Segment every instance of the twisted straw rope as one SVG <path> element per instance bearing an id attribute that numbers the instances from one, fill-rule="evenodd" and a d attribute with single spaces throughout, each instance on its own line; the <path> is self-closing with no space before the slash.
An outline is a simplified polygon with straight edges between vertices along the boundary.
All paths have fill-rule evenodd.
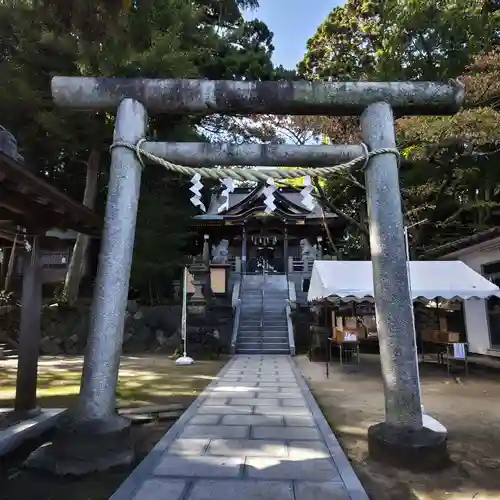
<path id="1" fill-rule="evenodd" d="M 135 144 L 124 141 L 115 141 L 109 149 L 123 147 L 135 152 L 137 157 L 143 168 L 145 167 L 144 158 L 151 162 L 156 163 L 171 171 L 186 175 L 192 176 L 199 173 L 201 177 L 220 180 L 230 177 L 236 180 L 243 181 L 250 181 L 265 182 L 270 178 L 277 180 L 281 180 L 297 178 L 306 176 L 315 177 L 325 177 L 347 171 L 354 166 L 363 162 L 363 169 L 365 168 L 372 157 L 382 154 L 394 154 L 397 158 L 399 164 L 400 154 L 396 148 L 382 148 L 371 151 L 369 151 L 367 146 L 362 142 L 361 145 L 365 151 L 365 155 L 355 158 L 347 163 L 333 166 L 319 167 L 294 168 L 290 169 L 274 168 L 264 170 L 266 171 L 236 167 L 222 167 L 218 168 L 208 167 L 188 167 L 176 164 L 152 154 L 141 148 L 146 139 L 142 138 Z"/>

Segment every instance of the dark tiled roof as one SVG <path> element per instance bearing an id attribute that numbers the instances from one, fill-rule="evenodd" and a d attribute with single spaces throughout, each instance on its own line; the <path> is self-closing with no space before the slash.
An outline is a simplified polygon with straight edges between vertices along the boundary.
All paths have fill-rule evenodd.
<path id="1" fill-rule="evenodd" d="M 218 210 L 225 201 L 221 196 L 213 196 L 206 214 L 195 216 L 195 219 L 208 220 L 224 220 L 224 216 L 231 214 L 232 209 L 239 206 L 242 210 L 245 205 L 248 198 L 248 204 L 252 204 L 251 199 L 256 196 L 263 199 L 264 197 L 262 192 L 263 186 L 252 189 L 238 188 L 229 195 L 229 205 L 228 210 L 225 210 L 219 214 Z M 300 193 L 295 190 L 286 188 L 278 190 L 277 195 L 289 204 L 289 210 L 296 215 L 302 214 L 305 219 L 321 219 L 323 216 L 320 206 L 316 204 L 312 211 L 309 211 L 302 206 Z M 328 219 L 336 218 L 337 216 L 325 210 L 325 217 Z"/>
<path id="2" fill-rule="evenodd" d="M 462 250 L 468 247 L 486 242 L 495 238 L 500 237 L 500 227 L 494 227 L 487 230 L 441 245 L 425 252 L 421 257 L 426 258 L 432 257 L 435 258 L 451 253 Z"/>
<path id="3" fill-rule="evenodd" d="M 69 229 L 93 236 L 99 236 L 104 218 L 82 204 L 74 200 L 42 178 L 34 174 L 20 161 L 20 157 L 14 158 L 0 151 L 0 204 L 1 212 L 0 237 L 10 235 L 16 232 L 18 225 L 27 229 L 29 234 L 38 234 L 42 235 L 48 230 L 56 227 L 63 230 Z"/>

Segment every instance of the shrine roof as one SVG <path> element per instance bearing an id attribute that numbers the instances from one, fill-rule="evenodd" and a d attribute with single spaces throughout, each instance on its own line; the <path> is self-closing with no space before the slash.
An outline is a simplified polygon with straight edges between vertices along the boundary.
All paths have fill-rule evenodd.
<path id="1" fill-rule="evenodd" d="M 24 163 L 22 157 L 14 158 L 0 149 L 0 240 L 13 241 L 20 225 L 29 235 L 38 235 L 50 240 L 46 234 L 50 229 L 71 230 L 94 236 L 99 236 L 102 226 L 102 217 L 80 203 L 72 199 L 45 180 L 31 172 Z"/>
<path id="2" fill-rule="evenodd" d="M 222 208 L 227 200 L 220 194 L 213 194 L 210 204 L 205 214 L 196 216 L 195 219 L 202 220 L 222 221 L 226 219 L 245 218 L 253 213 L 255 209 L 265 209 L 264 202 L 265 198 L 263 184 L 252 188 L 236 188 L 233 193 L 229 193 L 229 200 L 227 206 Z M 317 202 L 311 211 L 302 205 L 302 198 L 299 192 L 293 188 L 282 187 L 277 189 L 275 193 L 275 203 L 277 207 L 276 215 L 282 218 L 314 220 L 323 218 L 323 212 L 321 206 Z M 324 217 L 328 219 L 336 219 L 337 216 L 325 210 Z"/>

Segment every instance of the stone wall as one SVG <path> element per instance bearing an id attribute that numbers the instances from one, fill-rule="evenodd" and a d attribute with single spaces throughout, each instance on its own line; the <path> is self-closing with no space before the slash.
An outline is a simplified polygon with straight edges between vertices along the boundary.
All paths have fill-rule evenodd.
<path id="1" fill-rule="evenodd" d="M 129 301 L 124 326 L 124 334 L 123 353 L 134 353 L 161 352 L 169 354 L 179 351 L 180 343 L 181 305 L 163 305 L 151 307 L 138 306 L 134 301 Z M 58 355 L 63 354 L 76 355 L 84 353 L 89 329 L 90 304 L 83 304 L 73 308 L 60 307 L 56 305 L 44 307 L 42 315 L 40 353 L 48 355 Z M 224 348 L 229 345 L 232 331 L 232 307 L 215 303 L 209 307 L 203 317 L 188 315 L 188 342 L 198 351 L 212 347 L 213 342 L 206 342 L 207 334 L 217 330 L 220 345 Z M 18 339 L 20 318 L 20 309 L 16 307 L 3 311 L 0 317 L 0 342 L 15 348 Z"/>
<path id="2" fill-rule="evenodd" d="M 302 307 L 298 306 L 292 313 L 292 319 L 294 331 L 295 344 L 298 353 L 302 353 L 308 351 L 311 343 L 312 334 L 311 333 L 311 322 L 312 316 L 309 307 Z"/>

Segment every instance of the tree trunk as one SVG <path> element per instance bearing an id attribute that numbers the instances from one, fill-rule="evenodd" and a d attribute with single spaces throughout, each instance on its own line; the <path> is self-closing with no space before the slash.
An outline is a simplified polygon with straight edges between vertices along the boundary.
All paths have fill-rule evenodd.
<path id="1" fill-rule="evenodd" d="M 8 292 L 10 285 L 11 280 L 14 270 L 15 259 L 16 253 L 16 246 L 18 238 L 18 235 L 16 234 L 14 239 L 10 253 L 8 266 L 4 284 L 4 292 Z"/>
<path id="2" fill-rule="evenodd" d="M 81 233 L 78 233 L 73 250 L 65 281 L 64 292 L 65 299 L 69 305 L 73 305 L 77 301 L 82 276 L 83 274 L 86 257 L 89 244 L 89 236 Z M 86 183 L 83 202 L 83 205 L 91 209 L 94 208 L 97 191 L 97 182 L 99 169 L 100 155 L 98 151 L 94 150 L 90 153 L 87 165 L 87 170 Z"/>
<path id="3" fill-rule="evenodd" d="M 1 254 L 0 271 L 0 285 L 1 285 L 5 282 L 5 278 L 7 266 L 7 260 L 6 258 L 8 253 L 10 258 L 10 253 L 11 252 L 7 252 L 7 248 L 3 247 L 1 248 L 0 249 Z"/>

